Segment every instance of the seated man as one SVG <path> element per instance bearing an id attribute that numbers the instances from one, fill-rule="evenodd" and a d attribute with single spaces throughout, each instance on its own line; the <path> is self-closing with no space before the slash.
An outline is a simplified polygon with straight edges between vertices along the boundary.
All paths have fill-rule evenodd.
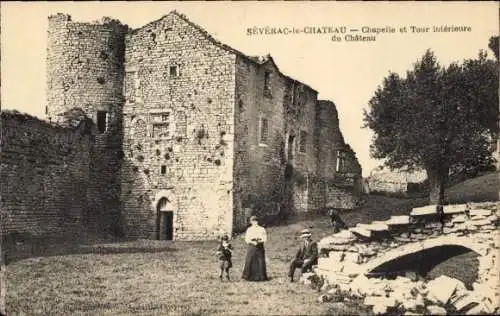
<path id="1" fill-rule="evenodd" d="M 295 259 L 291 263 L 289 273 L 290 282 L 294 282 L 294 274 L 296 269 L 299 268 L 301 269 L 301 273 L 304 273 L 311 269 L 313 265 L 317 265 L 318 255 L 318 248 L 317 243 L 312 240 L 310 231 L 306 229 L 301 232 L 301 238 L 303 242 L 296 254 Z"/>

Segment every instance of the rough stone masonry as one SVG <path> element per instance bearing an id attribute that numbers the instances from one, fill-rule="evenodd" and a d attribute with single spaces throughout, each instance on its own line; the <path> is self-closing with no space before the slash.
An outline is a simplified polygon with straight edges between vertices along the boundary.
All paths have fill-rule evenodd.
<path id="1" fill-rule="evenodd" d="M 500 231 L 498 227 L 500 220 L 500 202 L 487 202 L 444 206 L 442 219 L 437 218 L 435 205 L 412 209 L 410 216 L 393 216 L 389 220 L 358 225 L 349 229 L 322 239 L 319 244 L 320 251 L 324 254 L 319 260 L 315 272 L 331 284 L 335 284 L 345 290 L 372 295 L 370 291 L 382 288 L 389 283 L 366 278 L 387 264 L 411 255 L 445 248 L 451 246 L 469 249 L 478 254 L 477 278 L 472 286 L 475 293 L 477 303 L 484 302 L 483 310 L 479 311 L 475 309 L 476 313 L 491 312 L 500 309 L 500 291 L 498 261 L 500 254 Z M 437 282 L 439 289 L 438 294 L 450 291 L 448 296 L 441 300 L 442 305 L 447 303 L 455 288 Z M 412 262 L 413 267 L 425 267 L 427 271 L 435 262 L 420 262 Z M 401 298 L 399 303 L 407 303 L 407 298 Z M 386 307 L 388 302 L 378 302 Z M 385 293 L 379 299 L 385 301 Z M 399 264 L 398 269 L 404 269 L 403 265 Z M 376 292 L 375 296 L 380 296 L 380 291 Z M 396 288 L 393 297 L 399 292 Z"/>
<path id="2" fill-rule="evenodd" d="M 49 16 L 47 59 L 47 122 L 30 119 L 31 124 L 22 126 L 34 135 L 45 129 L 49 140 L 52 127 L 70 135 L 76 133 L 69 124 L 78 125 L 78 119 L 90 120 L 89 133 L 84 142 L 70 142 L 66 144 L 71 155 L 53 150 L 54 159 L 82 177 L 81 186 L 62 185 L 71 179 L 55 175 L 51 181 L 52 194 L 65 197 L 64 203 L 46 203 L 50 192 L 40 183 L 47 181 L 50 163 L 42 159 L 34 166 L 26 164 L 19 170 L 17 157 L 36 158 L 35 142 L 13 147 L 22 137 L 9 129 L 16 119 L 9 116 L 2 117 L 8 138 L 2 145 L 2 155 L 10 154 L 11 160 L 2 160 L 2 197 L 7 197 L 8 203 L 2 200 L 2 235 L 24 230 L 32 234 L 60 234 L 51 224 L 65 221 L 64 212 L 74 214 L 67 218 L 82 231 L 104 232 L 136 238 L 177 239 L 212 239 L 223 233 L 231 234 L 245 229 L 248 215 L 255 213 L 265 218 L 296 212 L 319 211 L 327 207 L 352 208 L 356 206 L 361 184 L 361 168 L 352 149 L 345 142 L 339 129 L 337 111 L 332 101 L 318 101 L 316 90 L 283 74 L 270 56 L 251 57 L 221 43 L 181 14 L 174 11 L 138 29 L 132 29 L 109 17 L 93 23 L 74 22 L 68 14 Z M 22 190 L 12 191 L 23 182 L 24 172 L 41 170 Z"/>

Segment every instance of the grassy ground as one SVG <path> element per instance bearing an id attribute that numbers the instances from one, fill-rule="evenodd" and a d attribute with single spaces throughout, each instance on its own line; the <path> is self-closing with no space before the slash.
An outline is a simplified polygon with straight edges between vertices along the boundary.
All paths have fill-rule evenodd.
<path id="1" fill-rule="evenodd" d="M 7 268 L 7 306 L 9 315 L 21 314 L 58 315 L 80 314 L 85 315 L 124 315 L 137 314 L 144 315 L 167 314 L 287 315 L 366 314 L 366 310 L 357 303 L 333 304 L 320 304 L 315 302 L 319 293 L 310 288 L 296 283 L 290 284 L 286 278 L 288 263 L 294 254 L 297 244 L 297 233 L 304 228 L 309 228 L 317 239 L 331 234 L 328 220 L 324 215 L 312 218 L 293 219 L 279 226 L 268 228 L 269 242 L 267 246 L 268 270 L 271 281 L 264 283 L 250 283 L 240 279 L 245 252 L 245 247 L 241 236 L 232 241 L 235 246 L 233 276 L 232 282 L 219 282 L 218 269 L 214 253 L 216 242 L 181 242 L 139 241 L 111 244 L 92 245 L 67 248 L 74 254 L 61 256 L 61 248 L 52 247 L 57 255 L 34 258 L 11 262 Z M 344 213 L 343 217 L 348 225 L 352 226 L 362 219 L 366 221 L 389 218 L 391 214 L 398 214 L 409 210 L 403 204 L 416 201 L 381 197 L 370 197 L 365 207 L 355 212 Z"/>
<path id="2" fill-rule="evenodd" d="M 233 277 L 231 282 L 219 282 L 217 262 L 214 255 L 215 242 L 180 242 L 140 241 L 72 247 L 45 247 L 44 256 L 11 262 L 7 267 L 7 315 L 159 315 L 172 314 L 195 315 L 211 314 L 242 315 L 332 315 L 367 314 L 366 309 L 356 302 L 335 304 L 321 304 L 314 302 L 319 294 L 305 285 L 287 283 L 286 275 L 288 262 L 295 252 L 297 240 L 296 235 L 303 228 L 310 228 L 315 238 L 319 239 L 332 233 L 325 215 L 312 218 L 294 219 L 275 227 L 268 228 L 269 240 L 267 247 L 269 282 L 261 283 L 249 283 L 240 279 L 245 252 L 245 247 L 241 236 L 232 242 L 235 247 Z M 361 209 L 344 213 L 340 215 L 350 227 L 360 222 L 368 223 L 374 220 L 386 220 L 392 215 L 408 214 L 411 208 L 427 204 L 427 199 L 402 199 L 379 196 L 369 196 Z M 492 199 L 494 190 L 498 201 L 498 172 L 482 179 L 460 184 L 449 190 L 450 201 Z M 460 260 L 456 259 L 447 269 L 453 270 L 453 265 L 460 268 Z"/>
<path id="3" fill-rule="evenodd" d="M 219 282 L 217 262 L 214 256 L 215 242 L 175 242 L 141 241 L 86 247 L 87 254 L 32 258 L 9 264 L 7 273 L 7 306 L 9 315 L 17 315 L 21 313 L 45 315 L 140 315 L 173 314 L 286 315 L 364 314 L 364 310 L 357 304 L 343 304 L 335 306 L 316 303 L 318 293 L 306 286 L 296 283 L 290 284 L 286 278 L 287 264 L 296 248 L 295 233 L 306 227 L 310 227 L 318 238 L 328 234 L 328 227 L 323 217 L 311 220 L 302 221 L 285 226 L 268 228 L 269 243 L 267 248 L 269 282 L 261 283 L 246 282 L 240 279 L 245 251 L 244 243 L 241 237 L 233 241 L 235 247 L 233 277 L 231 282 Z"/>
<path id="4" fill-rule="evenodd" d="M 500 172 L 492 172 L 479 177 L 467 180 L 456 185 L 450 188 L 445 192 L 446 198 L 450 203 L 478 202 L 485 201 L 498 201 L 500 197 Z"/>

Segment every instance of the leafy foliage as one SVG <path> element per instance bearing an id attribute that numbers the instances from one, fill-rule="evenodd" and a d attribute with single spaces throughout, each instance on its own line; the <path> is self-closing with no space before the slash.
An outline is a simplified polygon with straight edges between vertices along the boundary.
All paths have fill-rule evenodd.
<path id="1" fill-rule="evenodd" d="M 493 36 L 495 37 L 491 37 L 489 41 L 489 47 L 494 53 L 497 60 L 499 59 L 499 36 Z"/>
<path id="2" fill-rule="evenodd" d="M 443 201 L 444 185 L 450 170 L 467 168 L 480 165 L 489 166 L 492 161 L 490 146 L 492 140 L 498 132 L 497 120 L 498 114 L 498 61 L 487 58 L 487 54 L 481 50 L 477 59 L 466 60 L 461 64 L 455 63 L 443 68 L 437 61 L 432 51 L 427 50 L 421 59 L 415 63 L 413 69 L 407 72 L 405 79 L 394 72 L 384 79 L 382 86 L 378 88 L 369 103 L 370 110 L 364 113 L 365 126 L 373 130 L 375 137 L 370 149 L 373 158 L 386 158 L 385 164 L 392 169 L 406 167 L 410 169 L 421 168 L 426 169 L 431 187 L 431 200 L 438 203 Z"/>

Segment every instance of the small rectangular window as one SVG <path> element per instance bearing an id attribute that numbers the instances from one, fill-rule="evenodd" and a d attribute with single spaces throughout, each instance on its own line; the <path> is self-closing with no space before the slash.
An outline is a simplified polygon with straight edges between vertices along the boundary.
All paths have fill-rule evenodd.
<path id="1" fill-rule="evenodd" d="M 341 151 L 336 151 L 336 172 L 340 172 L 342 170 L 343 160 Z"/>
<path id="2" fill-rule="evenodd" d="M 170 77 L 178 77 L 179 75 L 178 71 L 178 67 L 176 66 L 170 66 L 169 69 L 169 73 Z"/>
<path id="3" fill-rule="evenodd" d="M 260 140 L 259 138 L 260 143 L 265 144 L 267 144 L 269 133 L 268 119 L 266 118 L 261 118 L 260 127 Z"/>
<path id="4" fill-rule="evenodd" d="M 305 131 L 301 131 L 300 133 L 300 137 L 299 150 L 301 153 L 306 153 L 307 149 L 307 136 L 308 136 L 306 132 Z"/>
<path id="5" fill-rule="evenodd" d="M 271 73 L 268 71 L 266 71 L 264 75 L 264 95 L 270 97 L 271 95 L 271 86 L 270 88 Z"/>
<path id="6" fill-rule="evenodd" d="M 163 165 L 161 167 L 161 173 L 162 175 L 166 174 L 166 167 L 167 166 Z"/>
<path id="7" fill-rule="evenodd" d="M 97 114 L 97 126 L 99 133 L 103 133 L 107 131 L 108 129 L 109 121 L 108 123 L 109 118 L 109 114 L 105 111 L 98 111 Z"/>

